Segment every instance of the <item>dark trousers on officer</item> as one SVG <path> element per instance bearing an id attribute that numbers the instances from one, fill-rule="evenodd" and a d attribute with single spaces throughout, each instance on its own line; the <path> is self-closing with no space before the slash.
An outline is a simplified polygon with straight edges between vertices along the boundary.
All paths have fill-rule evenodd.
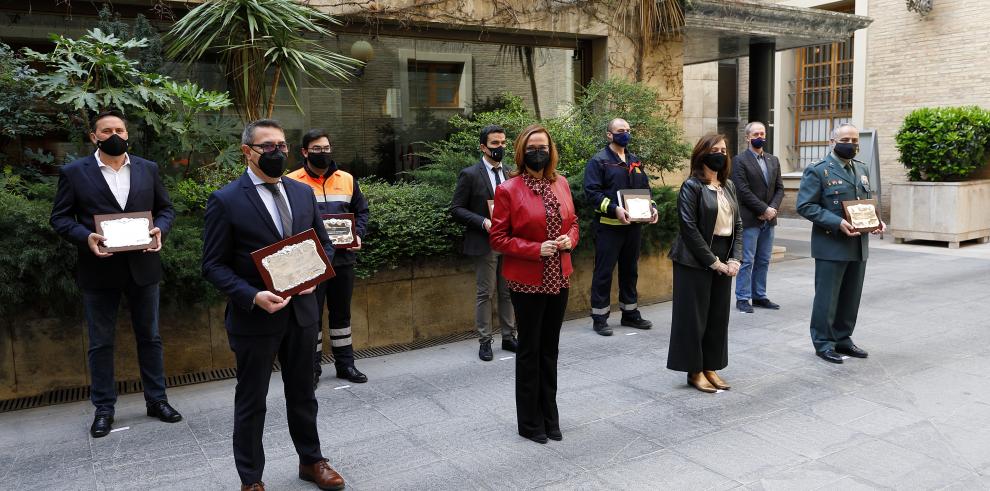
<path id="1" fill-rule="evenodd" d="M 866 261 L 839 261 L 815 259 L 815 294 L 810 326 L 812 340 L 817 353 L 838 347 L 846 348 L 853 345 L 851 338 L 857 319 L 865 273 Z"/>
<path id="2" fill-rule="evenodd" d="M 618 262 L 619 302 L 622 312 L 632 312 L 637 310 L 637 295 L 638 263 L 641 245 L 641 225 L 635 224 L 617 226 L 598 223 L 596 227 L 594 275 L 591 290 L 592 316 L 607 318 L 610 310 L 610 297 L 613 271 Z"/>
<path id="3" fill-rule="evenodd" d="M 233 445 L 235 464 L 242 483 L 247 484 L 261 481 L 265 463 L 264 447 L 262 443 L 267 409 L 266 402 L 274 359 L 277 354 L 280 365 L 286 403 L 286 413 L 290 435 L 301 463 L 309 465 L 322 459 L 316 421 L 318 408 L 313 385 L 313 366 L 310 355 L 319 324 L 300 326 L 293 311 L 289 322 L 276 333 L 270 335 L 250 336 L 228 334 L 229 345 L 235 354 L 237 369 L 237 382 L 235 390 Z"/>
<path id="4" fill-rule="evenodd" d="M 125 289 L 82 290 L 82 296 L 89 337 L 88 364 L 91 376 L 91 400 L 98 414 L 113 415 L 117 396 L 114 373 L 114 350 L 117 319 L 121 297 L 126 296 L 131 316 L 131 324 L 135 337 L 141 378 L 147 403 L 166 400 L 162 339 L 159 334 L 159 287 L 157 283 L 141 286 L 130 283 Z"/>
<path id="5" fill-rule="evenodd" d="M 559 416 L 556 402 L 557 382 L 557 363 L 559 351 L 559 336 L 568 298 L 568 289 L 562 289 L 558 295 L 512 292 L 511 297 L 516 317 L 519 345 L 516 360 L 515 390 L 518 431 L 521 436 L 531 437 L 559 429 Z"/>
<path id="6" fill-rule="evenodd" d="M 706 370 L 720 370 L 727 366 L 727 338 L 732 292 L 732 277 L 720 274 L 710 268 L 702 269 L 687 266 L 673 262 L 673 298 L 671 332 L 668 353 L 667 369 L 692 373 Z M 715 236 L 712 243 L 712 252 L 723 262 L 728 259 L 732 238 Z"/>
<path id="7" fill-rule="evenodd" d="M 351 302 L 354 288 L 355 272 L 354 264 L 334 266 L 335 276 L 319 285 L 316 292 L 321 318 L 315 346 L 314 370 L 316 375 L 322 375 L 321 361 L 323 341 L 322 316 L 324 305 L 328 308 L 329 331 L 331 348 L 336 368 L 342 369 L 354 365 L 354 359 L 351 329 Z"/>

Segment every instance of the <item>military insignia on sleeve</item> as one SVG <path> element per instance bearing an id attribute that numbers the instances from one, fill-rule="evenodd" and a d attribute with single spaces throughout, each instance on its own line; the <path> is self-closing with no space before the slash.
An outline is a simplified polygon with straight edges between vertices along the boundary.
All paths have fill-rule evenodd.
<path id="1" fill-rule="evenodd" d="M 869 181 L 867 176 L 866 175 L 862 175 L 864 176 L 861 176 L 861 180 L 864 186 L 869 186 Z"/>

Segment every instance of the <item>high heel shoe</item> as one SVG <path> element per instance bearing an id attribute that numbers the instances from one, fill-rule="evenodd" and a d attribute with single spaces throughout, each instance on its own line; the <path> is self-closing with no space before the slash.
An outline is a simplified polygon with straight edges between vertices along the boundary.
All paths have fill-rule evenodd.
<path id="1" fill-rule="evenodd" d="M 709 381 L 702 372 L 698 372 L 694 373 L 688 373 L 687 378 L 687 383 L 700 391 L 707 393 L 716 393 L 717 389 Z"/>
<path id="2" fill-rule="evenodd" d="M 714 371 L 703 371 L 705 378 L 716 388 L 720 390 L 727 390 L 731 388 L 725 381 L 720 378 L 718 374 Z"/>

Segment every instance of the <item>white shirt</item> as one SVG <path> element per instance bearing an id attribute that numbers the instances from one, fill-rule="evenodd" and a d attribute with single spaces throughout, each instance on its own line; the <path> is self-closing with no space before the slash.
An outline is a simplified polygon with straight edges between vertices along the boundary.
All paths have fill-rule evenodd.
<path id="1" fill-rule="evenodd" d="M 131 175 L 129 154 L 124 153 L 124 164 L 116 171 L 101 160 L 99 150 L 96 150 L 95 156 L 100 170 L 111 191 L 119 205 L 122 211 L 125 209 L 130 188 L 130 175 Z"/>
<path id="2" fill-rule="evenodd" d="M 487 156 L 483 156 L 483 161 L 485 165 L 487 170 L 487 174 L 493 194 L 496 186 L 495 180 L 495 176 L 493 171 L 494 165 L 488 161 Z M 505 182 L 504 168 L 500 167 L 498 171 L 500 174 L 501 182 Z"/>
<path id="3" fill-rule="evenodd" d="M 248 175 L 254 185 L 257 192 L 269 213 L 280 235 L 285 236 L 282 226 L 279 213 L 275 203 L 274 194 L 262 185 L 267 183 L 257 175 L 248 166 L 247 171 Z M 289 210 L 289 218 L 291 222 L 291 206 L 286 195 L 284 187 L 281 178 L 276 184 Z"/>

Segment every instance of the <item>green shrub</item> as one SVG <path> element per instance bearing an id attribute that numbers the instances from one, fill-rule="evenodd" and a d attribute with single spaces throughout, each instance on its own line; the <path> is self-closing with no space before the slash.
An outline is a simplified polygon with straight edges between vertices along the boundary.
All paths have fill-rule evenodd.
<path id="1" fill-rule="evenodd" d="M 975 106 L 960 107 L 922 108 L 913 111 L 906 116 L 903 125 L 895 136 L 896 146 L 900 153 L 900 160 L 907 169 L 910 181 L 959 181 L 970 177 L 987 163 L 987 151 L 990 146 L 990 112 Z"/>
<path id="2" fill-rule="evenodd" d="M 163 308 L 181 309 L 189 305 L 215 302 L 223 298 L 217 289 L 202 277 L 201 272 L 203 220 L 202 216 L 177 216 L 160 252 L 164 276 L 160 291 L 161 304 Z"/>

